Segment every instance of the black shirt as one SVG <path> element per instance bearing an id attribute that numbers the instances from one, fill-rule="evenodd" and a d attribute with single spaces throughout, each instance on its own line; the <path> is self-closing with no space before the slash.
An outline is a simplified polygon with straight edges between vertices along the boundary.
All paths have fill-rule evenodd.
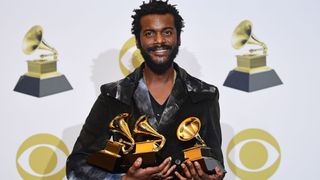
<path id="1" fill-rule="evenodd" d="M 149 94 L 150 98 L 153 111 L 157 121 L 159 122 L 161 118 L 163 112 L 166 106 L 168 99 L 167 97 L 167 99 L 162 105 L 157 102 L 151 94 L 149 91 Z"/>

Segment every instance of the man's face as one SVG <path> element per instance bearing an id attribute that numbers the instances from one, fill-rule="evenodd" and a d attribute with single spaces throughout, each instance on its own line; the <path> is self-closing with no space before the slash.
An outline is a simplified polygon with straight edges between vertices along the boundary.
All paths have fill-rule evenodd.
<path id="1" fill-rule="evenodd" d="M 178 48 L 179 44 L 177 36 L 177 33 L 174 22 L 174 17 L 170 14 L 166 14 L 162 15 L 158 14 L 151 14 L 142 17 L 140 21 L 141 26 L 140 37 L 140 44 L 138 43 L 139 48 L 143 57 L 144 57 L 146 64 L 152 71 L 158 74 L 162 74 L 166 72 L 172 65 L 173 61 L 176 56 L 178 52 Z"/>

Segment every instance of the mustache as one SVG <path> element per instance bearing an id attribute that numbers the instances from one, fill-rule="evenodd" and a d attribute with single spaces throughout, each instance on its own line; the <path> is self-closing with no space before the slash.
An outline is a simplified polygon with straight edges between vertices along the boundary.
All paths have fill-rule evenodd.
<path id="1" fill-rule="evenodd" d="M 170 50 L 174 47 L 167 45 L 157 45 L 155 46 L 154 46 L 147 48 L 147 51 L 151 52 L 149 51 L 155 51 L 159 49 L 163 49 Z"/>

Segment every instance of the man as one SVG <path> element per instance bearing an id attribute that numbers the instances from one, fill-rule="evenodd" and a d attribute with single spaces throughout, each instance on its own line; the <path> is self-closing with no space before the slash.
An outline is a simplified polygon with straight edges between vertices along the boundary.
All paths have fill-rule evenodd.
<path id="1" fill-rule="evenodd" d="M 67 177 L 71 179 L 149 179 L 153 178 L 164 179 L 220 179 L 224 178 L 224 172 L 217 167 L 216 174 L 210 175 L 206 174 L 197 162 L 184 161 L 179 168 L 174 164 L 178 159 L 174 156 L 184 149 L 193 145 L 195 141 L 183 142 L 176 137 L 176 131 L 180 123 L 188 117 L 198 117 L 201 121 L 200 134 L 216 159 L 223 163 L 223 157 L 221 149 L 221 132 L 219 119 L 220 114 L 218 101 L 219 95 L 217 88 L 193 77 L 173 62 L 177 54 L 181 41 L 180 36 L 184 23 L 178 11 L 174 6 L 162 1 L 150 0 L 149 3 L 143 3 L 133 16 L 132 31 L 136 38 L 137 46 L 140 50 L 145 62 L 131 74 L 119 81 L 101 86 L 101 93 L 94 105 L 83 127 L 72 152 L 67 161 Z M 111 134 L 108 130 L 108 124 L 114 117 L 125 112 L 130 112 L 135 118 L 145 114 L 151 117 L 149 121 L 153 128 L 166 137 L 166 142 L 163 148 L 157 153 L 158 161 L 162 163 L 158 166 L 144 168 L 140 167 L 143 162 L 143 158 L 138 158 L 125 174 L 112 174 L 88 164 L 87 159 L 88 155 L 99 150 L 104 149 L 106 140 L 110 138 Z M 131 129 L 134 122 L 128 122 Z"/>

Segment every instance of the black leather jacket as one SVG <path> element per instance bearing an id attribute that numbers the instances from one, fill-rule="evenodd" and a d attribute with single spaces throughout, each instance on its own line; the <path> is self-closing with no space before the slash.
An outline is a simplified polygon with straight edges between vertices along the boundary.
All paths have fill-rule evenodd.
<path id="1" fill-rule="evenodd" d="M 106 84 L 101 86 L 101 93 L 94 104 L 88 117 L 75 144 L 72 152 L 67 161 L 67 177 L 71 179 L 115 179 L 121 177 L 107 172 L 99 168 L 92 166 L 87 163 L 87 159 L 88 155 L 99 150 L 104 149 L 106 142 L 112 134 L 108 131 L 108 124 L 112 119 L 121 113 L 127 112 L 131 114 L 136 118 L 141 115 L 146 114 L 152 117 L 153 114 L 147 89 L 140 87 L 139 81 L 142 79 L 142 75 L 144 64 L 142 66 L 120 81 Z M 185 119 L 192 116 L 198 117 L 201 121 L 200 135 L 205 141 L 207 146 L 211 148 L 213 156 L 223 164 L 223 157 L 221 149 L 221 144 L 222 140 L 221 135 L 219 102 L 218 104 L 219 93 L 217 88 L 189 75 L 185 70 L 174 64 L 174 67 L 177 73 L 175 84 L 167 102 L 166 107 L 159 122 L 153 121 L 152 125 L 158 132 L 166 137 L 166 142 L 164 146 L 158 154 L 159 162 L 167 157 L 176 154 L 186 148 L 191 147 L 195 144 L 195 140 L 184 142 L 177 139 L 176 132 L 178 125 Z M 128 122 L 131 129 L 135 122 Z"/>

